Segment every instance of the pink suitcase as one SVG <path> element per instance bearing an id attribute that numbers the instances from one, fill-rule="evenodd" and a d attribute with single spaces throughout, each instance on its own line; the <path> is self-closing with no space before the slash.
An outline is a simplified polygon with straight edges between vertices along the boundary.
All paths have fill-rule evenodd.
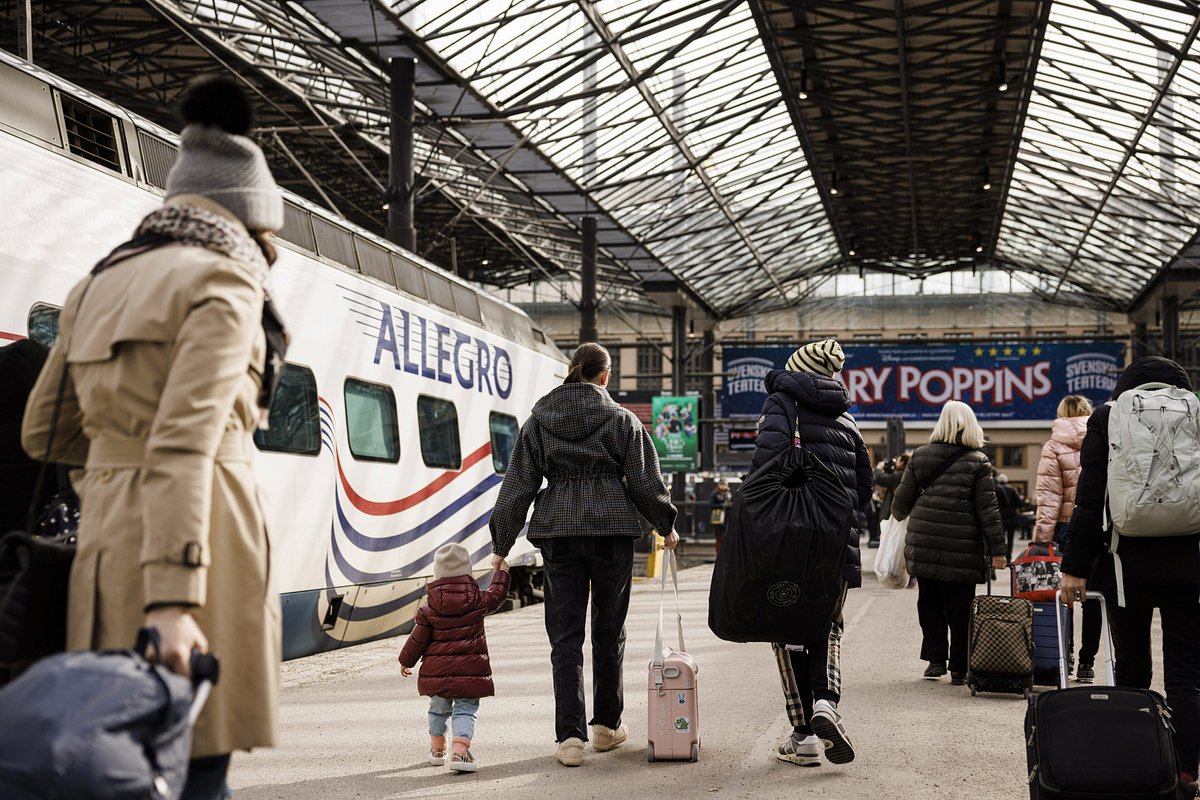
<path id="1" fill-rule="evenodd" d="M 647 760 L 651 762 L 662 760 L 699 760 L 700 736 L 698 701 L 697 664 L 686 651 L 683 637 L 682 620 L 678 604 L 678 586 L 677 569 L 673 552 L 666 550 L 663 568 L 662 592 L 654 655 L 649 667 L 648 686 L 648 740 Z M 675 593 L 679 642 L 678 651 L 665 647 L 663 641 L 663 612 L 667 574 L 670 570 Z"/>

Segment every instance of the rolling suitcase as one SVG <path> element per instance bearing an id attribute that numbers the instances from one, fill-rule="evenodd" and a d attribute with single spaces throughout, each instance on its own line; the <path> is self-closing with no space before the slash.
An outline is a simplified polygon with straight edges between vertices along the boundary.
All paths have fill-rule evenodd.
<path id="1" fill-rule="evenodd" d="M 1025 720 L 1030 800 L 1172 800 L 1176 795 L 1179 777 L 1173 746 L 1169 712 L 1161 695 L 1149 690 L 1114 687 L 1113 648 L 1102 594 L 1088 591 L 1087 597 L 1101 600 L 1103 636 L 1107 647 L 1106 670 L 1109 686 L 1083 686 L 1068 688 L 1063 630 L 1058 627 L 1059 689 L 1031 696 Z"/>
<path id="2" fill-rule="evenodd" d="M 1033 607 L 1034 677 L 1034 685 L 1051 686 L 1057 687 L 1060 683 L 1059 666 L 1058 626 L 1063 623 L 1069 640 L 1074 620 L 1069 610 L 1055 602 L 1034 602 Z M 1064 616 L 1064 620 L 1055 620 L 1054 615 L 1056 609 Z M 1068 676 L 1070 671 L 1068 664 Z"/>
<path id="3" fill-rule="evenodd" d="M 1033 611 L 1032 603 L 1022 598 L 991 595 L 991 582 L 988 583 L 988 595 L 974 598 L 972 605 L 970 635 L 968 643 L 968 668 L 966 683 L 973 697 L 979 692 L 1030 693 L 1034 678 Z"/>
<path id="4" fill-rule="evenodd" d="M 682 620 L 678 605 L 678 584 L 676 560 L 672 551 L 666 549 L 662 577 L 662 594 L 656 636 L 654 656 L 649 666 L 648 687 L 648 740 L 647 760 L 651 762 L 663 760 L 699 760 L 700 736 L 698 701 L 697 664 L 686 651 L 683 635 Z M 665 646 L 663 640 L 663 613 L 665 602 L 665 592 L 668 570 L 671 574 L 676 601 L 679 647 L 677 651 Z"/>

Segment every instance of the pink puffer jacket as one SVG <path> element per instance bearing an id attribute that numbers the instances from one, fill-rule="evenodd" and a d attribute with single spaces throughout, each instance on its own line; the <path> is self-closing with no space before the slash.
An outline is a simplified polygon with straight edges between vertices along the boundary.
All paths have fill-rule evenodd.
<path id="1" fill-rule="evenodd" d="M 1080 459 L 1080 449 L 1085 436 L 1088 417 L 1057 418 L 1053 423 L 1051 439 L 1044 445 L 1037 473 L 1036 487 L 1037 515 L 1034 540 L 1043 543 L 1052 541 L 1057 522 L 1068 522 L 1075 507 L 1076 490 L 1081 470 Z"/>

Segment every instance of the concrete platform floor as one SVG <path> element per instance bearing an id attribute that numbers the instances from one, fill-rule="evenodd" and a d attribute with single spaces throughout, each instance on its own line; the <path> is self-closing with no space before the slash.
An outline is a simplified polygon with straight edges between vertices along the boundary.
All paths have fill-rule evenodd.
<path id="1" fill-rule="evenodd" d="M 588 752 L 583 768 L 566 769 L 553 760 L 553 707 L 547 643 L 541 605 L 489 618 L 488 632 L 498 696 L 483 701 L 473 751 L 482 765 L 475 775 L 459 775 L 427 765 L 426 700 L 417 695 L 415 678 L 402 679 L 396 659 L 402 638 L 285 663 L 281 743 L 277 749 L 235 755 L 230 779 L 237 800 L 362 798 L 383 799 L 478 796 L 494 800 L 541 798 L 791 798 L 803 793 L 833 800 L 870 798 L 1012 800 L 1027 796 L 1022 724 L 1026 701 L 1015 695 L 970 695 L 964 687 L 922 680 L 915 591 L 880 588 L 871 572 L 863 589 L 850 592 L 845 617 L 842 711 L 858 756 L 851 765 L 802 768 L 775 760 L 774 748 L 789 730 L 770 646 L 722 643 L 707 630 L 707 598 L 712 566 L 700 566 L 681 574 L 681 599 L 688 648 L 700 665 L 702 751 L 700 763 L 646 763 L 646 667 L 652 653 L 659 595 L 658 583 L 636 583 L 627 628 L 625 721 L 630 729 L 630 744 L 607 754 Z M 869 564 L 874 551 L 863 550 Z"/>

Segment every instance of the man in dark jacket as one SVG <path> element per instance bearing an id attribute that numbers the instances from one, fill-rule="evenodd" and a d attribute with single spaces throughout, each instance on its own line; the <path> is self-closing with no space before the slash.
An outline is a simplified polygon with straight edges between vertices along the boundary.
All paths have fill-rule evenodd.
<path id="1" fill-rule="evenodd" d="M 1116 684 L 1124 687 L 1149 688 L 1152 680 L 1151 630 L 1153 609 L 1160 610 L 1163 639 L 1164 684 L 1175 727 L 1174 743 L 1184 783 L 1195 797 L 1197 768 L 1200 757 L 1200 534 L 1165 537 L 1116 537 L 1107 527 L 1105 512 L 1108 481 L 1110 405 L 1097 407 L 1089 419 L 1080 455 L 1082 466 L 1063 564 L 1061 587 L 1069 605 L 1081 598 L 1089 582 L 1104 593 L 1116 652 Z M 1146 357 L 1133 362 L 1120 376 L 1112 395 L 1113 402 L 1125 392 L 1148 383 L 1160 383 L 1192 391 L 1188 375 L 1177 363 L 1161 357 Z M 1111 547 L 1115 538 L 1120 567 L 1120 583 Z M 1180 442 L 1180 446 L 1195 448 L 1196 442 Z"/>
<path id="2" fill-rule="evenodd" d="M 874 479 L 876 488 L 882 487 L 885 491 L 878 512 L 878 519 L 879 523 L 890 518 L 892 505 L 896 489 L 903 478 L 904 472 L 911 457 L 911 453 L 902 453 L 893 461 L 885 462 L 882 468 L 875 471 Z M 879 540 L 880 530 L 878 524 L 872 531 L 868 546 L 873 549 L 879 547 Z"/>
<path id="3" fill-rule="evenodd" d="M 848 390 L 834 375 L 840 371 L 846 357 L 837 341 L 827 340 L 802 346 L 789 359 L 786 370 L 772 370 L 765 379 L 769 395 L 763 408 L 752 466 L 755 471 L 793 446 L 797 423 L 801 444 L 837 473 L 857 509 L 869 502 L 873 486 L 873 471 L 862 436 L 849 412 L 850 402 Z M 792 642 L 773 645 L 794 733 L 777 750 L 778 759 L 805 766 L 817 765 L 822 751 L 833 764 L 853 761 L 854 752 L 837 708 L 841 692 L 840 656 L 843 625 L 841 609 L 846 589 L 862 586 L 858 529 L 847 530 L 843 595 L 827 639 L 819 642 Z"/>

